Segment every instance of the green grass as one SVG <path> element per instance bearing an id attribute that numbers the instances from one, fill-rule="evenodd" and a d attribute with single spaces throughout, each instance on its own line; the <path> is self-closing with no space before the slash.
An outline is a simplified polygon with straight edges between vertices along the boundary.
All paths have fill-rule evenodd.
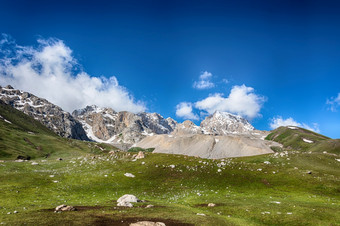
<path id="1" fill-rule="evenodd" d="M 70 155 L 72 151 L 72 155 L 85 153 L 99 153 L 116 149 L 114 147 L 104 144 L 97 144 L 92 142 L 88 142 L 63 138 L 58 136 L 39 122 L 6 104 L 0 100 L 0 116 L 12 123 L 9 123 L 4 120 L 0 120 L 0 159 L 15 159 L 19 156 L 32 159 L 43 157 L 47 158 L 50 157 L 65 157 Z"/>
<path id="2" fill-rule="evenodd" d="M 302 128 L 294 127 L 297 129 L 291 129 L 288 127 L 279 127 L 271 132 L 266 138 L 268 140 L 272 140 L 283 144 L 284 148 L 296 150 L 305 151 L 321 152 L 325 151 L 338 154 L 340 153 L 340 139 L 331 139 L 327 137 L 317 133 Z M 309 140 L 314 142 L 312 143 L 304 142 L 303 138 Z"/>
<path id="3" fill-rule="evenodd" d="M 155 148 L 149 148 L 145 149 L 138 147 L 134 147 L 130 148 L 127 152 L 141 152 L 139 151 L 146 152 L 153 152 Z"/>
<path id="4" fill-rule="evenodd" d="M 35 160 L 40 165 L 31 165 L 31 161 L 21 162 L 6 161 L 0 164 L 1 194 L 0 222 L 11 224 L 51 225 L 49 224 L 94 224 L 102 222 L 126 221 L 140 219 L 161 219 L 166 222 L 188 223 L 198 225 L 272 225 L 276 224 L 291 225 L 340 225 L 340 182 L 339 162 L 331 154 L 299 152 L 295 152 L 279 158 L 273 154 L 253 157 L 226 159 L 224 166 L 219 167 L 221 160 L 209 160 L 176 155 L 145 153 L 145 158 L 133 162 L 132 153 L 117 152 L 113 155 L 105 154 L 98 155 L 73 153 L 62 161 L 52 160 Z M 115 208 L 117 199 L 124 194 L 132 194 L 148 202 L 139 204 L 133 208 Z M 82 206 L 79 211 L 57 214 L 50 210 L 63 203 L 75 206 Z M 124 173 L 133 173 L 135 178 L 124 177 Z M 217 207 L 206 207 L 209 202 L 217 203 Z M 156 205 L 150 209 L 143 208 L 148 204 Z M 17 214 L 7 214 L 16 210 L 20 212 Z M 203 213 L 207 216 L 198 216 L 197 213 Z M 175 164 L 175 169 L 169 166 Z M 271 164 L 264 164 L 267 160 Z"/>
<path id="5" fill-rule="evenodd" d="M 19 225 L 128 225 L 139 220 L 163 221 L 168 225 L 190 224 L 195 225 L 340 225 L 340 162 L 335 159 L 340 159 L 338 141 L 302 130 L 295 131 L 277 130 L 266 137 L 283 143 L 284 148 L 275 150 L 275 154 L 219 160 L 209 160 L 192 157 L 144 152 L 145 158 L 134 161 L 133 157 L 134 153 L 119 151 L 108 145 L 60 138 L 37 122 L 30 119 L 25 119 L 21 112 L 11 111 L 6 105 L 2 105 L 0 114 L 13 124 L 0 120 L 0 159 L 6 160 L 0 163 L 0 224 Z M 136 204 L 133 208 L 116 207 L 116 199 L 125 194 L 133 194 L 146 202 Z M 61 204 L 75 205 L 79 210 L 72 212 L 54 213 L 52 209 Z M 18 155 L 30 156 L 33 160 L 21 162 L 14 161 Z M 316 142 L 312 145 L 301 143 L 302 137 Z M 136 177 L 130 178 L 123 175 L 130 172 Z M 206 207 L 211 202 L 217 204 L 215 207 Z M 143 208 L 152 203 L 153 208 Z M 146 151 L 133 148 L 131 151 Z M 196 214 L 201 212 L 206 216 L 200 216 Z M 56 159 L 61 156 L 62 162 Z M 32 165 L 33 161 L 39 165 Z"/>

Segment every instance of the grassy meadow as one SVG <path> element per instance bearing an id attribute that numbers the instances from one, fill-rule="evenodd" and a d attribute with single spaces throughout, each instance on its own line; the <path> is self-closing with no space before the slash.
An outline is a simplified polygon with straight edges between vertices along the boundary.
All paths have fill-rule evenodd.
<path id="1" fill-rule="evenodd" d="M 284 146 L 272 154 L 250 157 L 210 160 L 178 155 L 157 154 L 145 151 L 145 158 L 136 160 L 132 157 L 137 152 L 122 152 L 108 145 L 60 138 L 44 128 L 37 121 L 22 120 L 23 114 L 16 111 L 6 115 L 7 106 L 3 106 L 0 115 L 11 123 L 0 119 L 0 224 L 9 225 L 124 225 L 143 220 L 160 221 L 168 225 L 340 225 L 340 153 L 335 140 L 298 130 L 290 131 L 274 131 L 267 139 L 278 139 Z M 117 207 L 116 200 L 124 194 L 133 194 L 145 202 L 136 203 L 133 208 Z M 76 206 L 77 211 L 54 213 L 55 207 L 62 204 Z M 316 143 L 306 145 L 300 142 L 303 136 Z M 20 155 L 32 158 L 29 160 L 14 160 Z M 126 177 L 124 173 L 132 173 L 135 177 Z M 208 207 L 208 203 L 215 203 L 215 207 Z M 151 204 L 153 208 L 144 208 Z"/>

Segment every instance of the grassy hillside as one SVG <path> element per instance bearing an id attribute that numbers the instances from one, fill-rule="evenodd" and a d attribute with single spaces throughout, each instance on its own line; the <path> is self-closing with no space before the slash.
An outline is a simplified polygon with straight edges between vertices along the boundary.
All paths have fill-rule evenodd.
<path id="1" fill-rule="evenodd" d="M 266 138 L 268 140 L 272 140 L 277 142 L 283 144 L 284 148 L 303 151 L 308 151 L 321 152 L 326 151 L 331 153 L 335 153 L 340 154 L 340 139 L 331 139 L 327 137 L 322 135 L 302 128 L 296 127 L 279 127 L 271 132 Z"/>
<path id="2" fill-rule="evenodd" d="M 301 152 L 295 151 L 260 156 L 219 160 L 207 160 L 186 156 L 146 153 L 144 159 L 133 161 L 133 153 L 117 152 L 113 155 L 105 154 L 100 155 L 70 156 L 61 161 L 53 160 L 35 160 L 39 165 L 31 165 L 30 161 L 24 162 L 6 161 L 0 164 L 0 198 L 1 202 L 0 222 L 12 225 L 124 225 L 141 220 L 163 221 L 168 225 L 286 225 L 340 225 L 340 163 L 335 159 L 340 157 L 328 154 Z M 146 202 L 137 204 L 132 208 L 116 207 L 116 199 L 125 194 L 133 194 Z M 53 213 L 53 208 L 64 203 L 79 208 L 74 212 Z M 124 173 L 132 173 L 136 178 L 125 177 Z M 208 207 L 207 203 L 215 203 L 216 207 Z M 152 208 L 143 208 L 150 204 L 155 206 Z M 206 214 L 201 216 L 196 213 Z M 20 213 L 14 214 L 14 210 Z"/>
<path id="3" fill-rule="evenodd" d="M 26 158 L 51 157 L 56 156 L 61 157 L 70 155 L 70 152 L 81 154 L 85 152 L 90 153 L 100 153 L 103 148 L 111 149 L 111 147 L 104 145 L 100 145 L 93 143 L 74 140 L 59 137 L 53 132 L 37 121 L 23 113 L 6 104 L 0 100 L 0 159 L 15 159 L 19 157 Z"/>
<path id="4" fill-rule="evenodd" d="M 287 130 L 278 130 L 269 135 L 268 139 L 277 139 L 287 147 L 273 154 L 239 158 L 231 158 L 220 160 L 209 160 L 192 157 L 145 152 L 145 159 L 134 160 L 135 152 L 122 152 L 117 150 L 109 153 L 112 147 L 89 142 L 60 138 L 35 121 L 5 105 L 1 105 L 0 115 L 9 122 L 0 119 L 0 224 L 11 225 L 125 225 L 142 220 L 160 221 L 172 225 L 340 225 L 340 158 L 337 141 L 302 129 L 293 133 Z M 135 204 L 134 208 L 117 207 L 116 199 L 125 194 L 133 194 L 145 202 Z M 74 205 L 79 211 L 54 213 L 54 208 L 60 204 Z M 21 162 L 13 161 L 19 155 L 29 155 L 35 159 Z M 314 145 L 304 146 L 306 142 L 300 143 L 302 138 L 313 140 Z M 134 174 L 135 178 L 125 177 L 125 173 Z M 215 203 L 216 207 L 207 207 L 208 203 Z M 155 205 L 151 208 L 144 208 L 149 204 Z M 63 161 L 58 161 L 56 157 L 62 157 Z"/>

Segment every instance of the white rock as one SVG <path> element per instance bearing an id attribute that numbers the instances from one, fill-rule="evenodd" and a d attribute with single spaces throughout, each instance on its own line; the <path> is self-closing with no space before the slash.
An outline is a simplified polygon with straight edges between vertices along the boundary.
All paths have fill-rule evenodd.
<path id="1" fill-rule="evenodd" d="M 31 165 L 38 165 L 38 163 L 36 162 L 32 162 Z"/>
<path id="2" fill-rule="evenodd" d="M 303 138 L 303 141 L 307 143 L 315 143 L 313 141 Z"/>
<path id="3" fill-rule="evenodd" d="M 55 212 L 66 211 L 75 211 L 76 209 L 72 206 L 68 206 L 64 204 L 63 204 L 59 206 L 58 205 L 55 209 Z"/>
<path id="4" fill-rule="evenodd" d="M 126 173 L 124 174 L 127 178 L 128 177 L 134 178 L 136 176 L 130 173 Z"/>
<path id="5" fill-rule="evenodd" d="M 208 206 L 209 207 L 213 207 L 217 205 L 213 203 L 209 203 Z"/>
<path id="6" fill-rule="evenodd" d="M 133 206 L 133 204 L 129 202 L 124 201 L 122 202 L 117 203 L 117 206 L 128 207 L 132 208 Z"/>
<path id="7" fill-rule="evenodd" d="M 117 200 L 117 206 L 133 207 L 132 202 L 140 202 L 140 200 L 135 196 L 130 194 L 126 194 L 124 195 Z"/>
<path id="8" fill-rule="evenodd" d="M 195 215 L 203 216 L 207 216 L 203 213 L 198 213 Z"/>
<path id="9" fill-rule="evenodd" d="M 268 161 L 265 161 L 264 164 L 272 164 Z"/>
<path id="10" fill-rule="evenodd" d="M 135 158 L 136 159 L 141 159 L 145 158 L 144 153 L 141 151 L 140 150 Z"/>
<path id="11" fill-rule="evenodd" d="M 139 221 L 141 222 L 131 223 L 130 226 L 166 226 L 165 223 L 161 222 L 157 222 L 145 221 Z"/>
<path id="12" fill-rule="evenodd" d="M 281 202 L 277 201 L 273 201 L 270 203 L 281 204 Z"/>
<path id="13" fill-rule="evenodd" d="M 170 168 L 175 168 L 175 165 L 169 165 Z"/>

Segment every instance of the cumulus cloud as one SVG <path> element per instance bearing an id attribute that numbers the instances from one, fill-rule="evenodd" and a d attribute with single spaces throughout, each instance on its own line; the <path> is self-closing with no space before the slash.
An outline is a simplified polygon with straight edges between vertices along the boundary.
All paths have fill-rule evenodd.
<path id="1" fill-rule="evenodd" d="M 210 80 L 212 76 L 212 73 L 205 71 L 200 75 L 199 80 L 194 82 L 193 87 L 197 89 L 206 89 L 213 88 L 215 85 Z"/>
<path id="2" fill-rule="evenodd" d="M 200 118 L 195 114 L 193 112 L 192 103 L 188 102 L 180 102 L 176 107 L 176 115 L 179 117 L 186 119 L 194 120 L 198 120 Z"/>
<path id="3" fill-rule="evenodd" d="M 304 128 L 315 132 L 320 133 L 319 125 L 317 123 L 313 123 L 311 127 L 310 125 L 304 123 L 300 123 L 296 121 L 292 118 L 290 117 L 286 119 L 283 119 L 282 116 L 279 116 L 272 118 L 270 123 L 270 127 L 271 129 L 275 129 L 281 126 L 296 126 Z"/>
<path id="4" fill-rule="evenodd" d="M 332 98 L 327 100 L 326 103 L 326 104 L 330 105 L 329 110 L 333 111 L 331 112 L 336 112 L 338 107 L 340 106 L 340 93 L 338 93 L 337 97 L 332 97 Z"/>
<path id="5" fill-rule="evenodd" d="M 219 93 L 213 94 L 206 98 L 202 100 L 195 103 L 195 108 L 206 111 L 210 114 L 214 113 L 216 111 L 228 112 L 243 116 L 251 120 L 252 119 L 260 116 L 260 111 L 263 104 L 267 99 L 262 96 L 258 95 L 254 93 L 254 89 L 252 87 L 248 87 L 244 85 L 239 86 L 233 86 L 230 93 L 228 97 L 223 97 L 223 94 Z"/>
<path id="6" fill-rule="evenodd" d="M 25 46 L 19 46 L 5 34 L 0 42 L 0 84 L 5 85 L 10 84 L 15 88 L 30 92 L 38 96 L 46 99 L 68 111 L 72 111 L 93 104 L 104 107 L 110 107 L 117 111 L 127 110 L 133 112 L 140 112 L 146 110 L 145 104 L 140 101 L 136 101 L 126 88 L 119 85 L 117 78 L 114 75 L 108 78 L 104 77 L 95 77 L 88 74 L 79 68 L 81 67 L 72 55 L 72 51 L 62 40 L 54 39 L 46 39 L 48 40 L 39 39 L 37 47 Z"/>

